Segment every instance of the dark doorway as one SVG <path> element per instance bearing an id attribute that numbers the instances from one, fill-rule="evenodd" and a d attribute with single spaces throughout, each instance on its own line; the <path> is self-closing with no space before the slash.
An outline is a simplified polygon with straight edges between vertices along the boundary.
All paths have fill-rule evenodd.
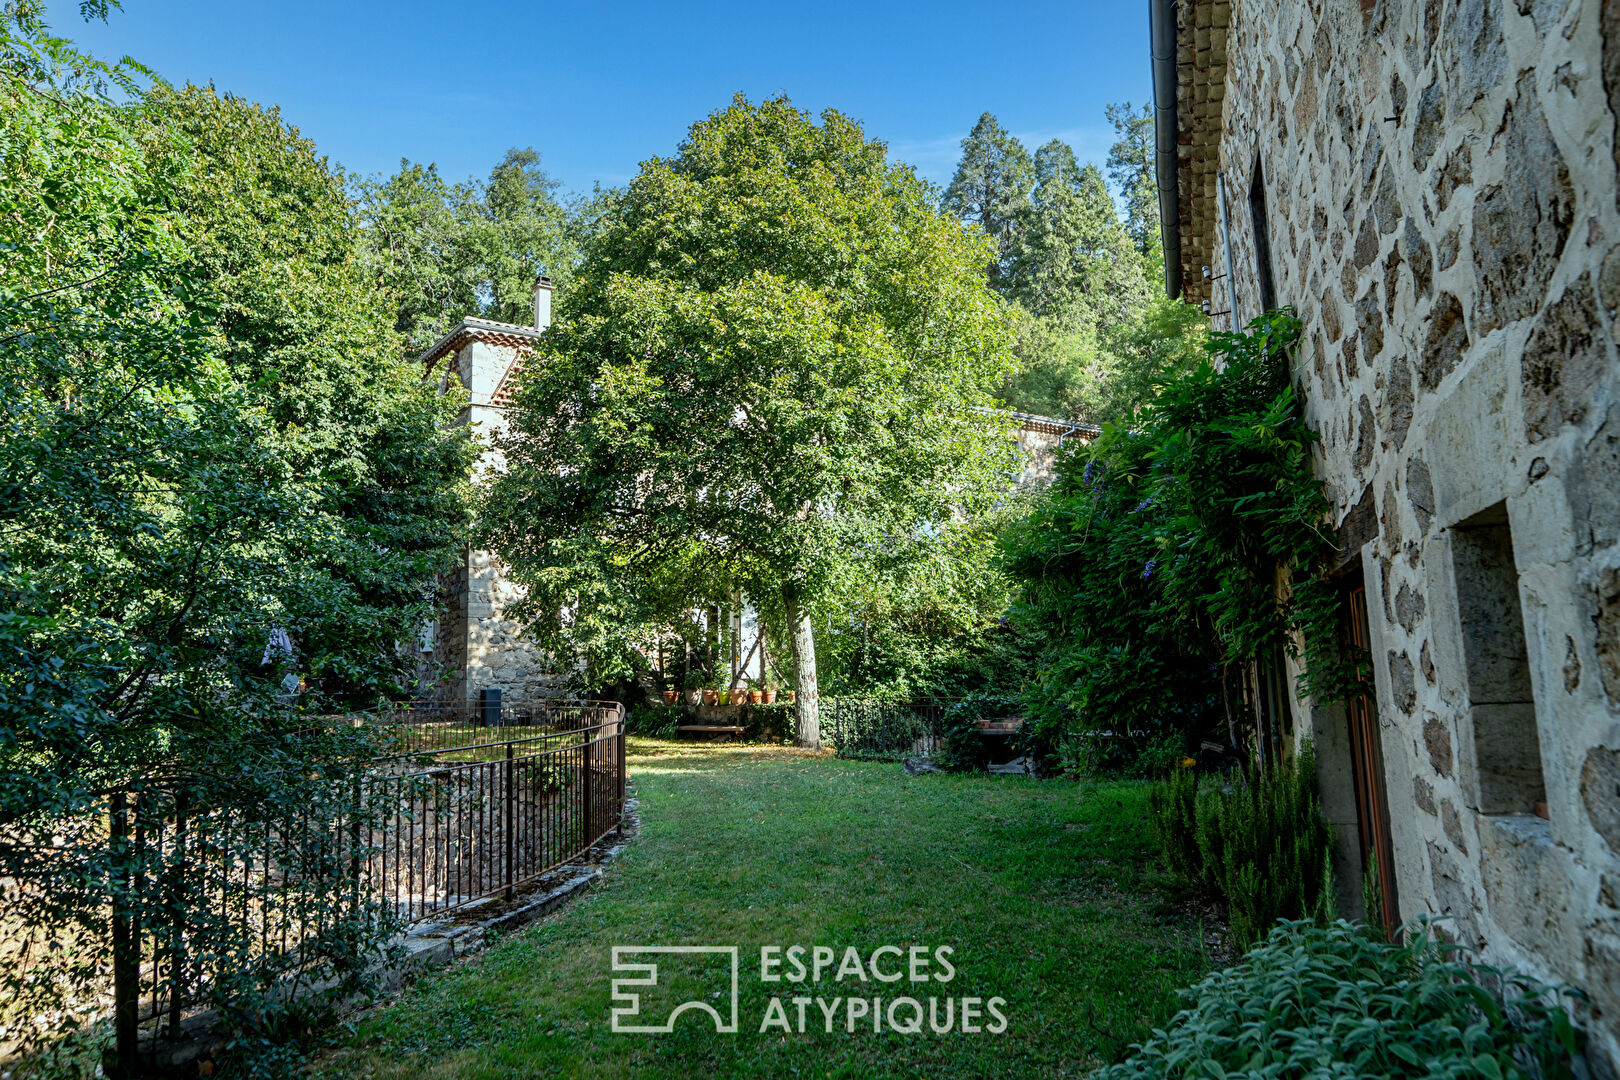
<path id="1" fill-rule="evenodd" d="M 1369 669 L 1363 676 L 1364 693 L 1346 701 L 1352 774 L 1364 874 L 1375 867 L 1383 911 L 1364 913 L 1369 922 L 1378 916 L 1387 933 L 1393 933 L 1400 924 L 1378 714 Z M 1346 583 L 1342 610 L 1346 642 L 1357 656 L 1370 657 L 1370 637 L 1365 586 L 1359 574 Z"/>

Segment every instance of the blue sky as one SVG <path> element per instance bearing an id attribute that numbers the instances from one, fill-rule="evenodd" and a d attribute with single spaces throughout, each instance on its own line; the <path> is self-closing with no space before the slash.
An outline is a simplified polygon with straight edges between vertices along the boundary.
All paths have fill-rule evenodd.
<path id="1" fill-rule="evenodd" d="M 278 3 L 207 0 L 129 0 L 103 24 L 80 21 L 76 2 L 53 0 L 47 7 L 54 31 L 106 59 L 129 54 L 172 81 L 207 83 L 260 102 L 276 104 L 328 156 L 354 172 L 393 172 L 401 157 L 436 162 L 449 179 L 485 174 L 510 146 L 534 146 L 551 174 L 575 191 L 625 182 L 647 156 L 671 154 L 689 124 L 726 103 L 739 90 L 756 99 L 785 90 L 800 108 L 835 107 L 863 121 L 869 134 L 887 141 L 893 154 L 939 183 L 948 181 L 967 130 L 988 109 L 1031 147 L 1057 136 L 1100 165 L 1113 138 L 1102 111 L 1110 101 L 1147 102 L 1151 86 L 1145 2 L 993 3 L 602 3 L 550 2 L 469 4 L 284 0 Z"/>

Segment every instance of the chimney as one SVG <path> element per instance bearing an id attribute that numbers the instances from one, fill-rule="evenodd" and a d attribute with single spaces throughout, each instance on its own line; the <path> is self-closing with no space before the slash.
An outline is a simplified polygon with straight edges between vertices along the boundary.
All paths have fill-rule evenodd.
<path id="1" fill-rule="evenodd" d="M 536 330 L 545 330 L 551 323 L 551 311 L 553 284 L 550 276 L 542 275 L 536 279 L 534 286 L 534 325 Z"/>

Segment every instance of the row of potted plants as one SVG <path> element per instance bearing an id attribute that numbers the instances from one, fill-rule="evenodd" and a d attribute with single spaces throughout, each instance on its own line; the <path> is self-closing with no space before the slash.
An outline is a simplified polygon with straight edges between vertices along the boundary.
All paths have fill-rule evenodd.
<path id="1" fill-rule="evenodd" d="M 714 688 L 689 688 L 684 691 L 670 690 L 662 691 L 667 705 L 673 705 L 684 696 L 687 705 L 775 704 L 779 695 L 774 689 L 763 689 L 750 682 L 747 687 L 735 687 L 729 690 Z M 795 691 L 783 691 L 783 699 L 790 704 L 795 701 Z"/>

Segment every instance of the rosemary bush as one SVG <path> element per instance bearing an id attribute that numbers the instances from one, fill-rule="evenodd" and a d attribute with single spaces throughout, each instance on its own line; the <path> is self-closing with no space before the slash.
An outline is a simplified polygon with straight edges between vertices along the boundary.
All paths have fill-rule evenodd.
<path id="1" fill-rule="evenodd" d="M 1334 883 L 1331 868 L 1331 829 L 1323 815 L 1317 789 L 1314 756 L 1307 743 L 1295 761 L 1259 779 L 1227 783 L 1219 778 L 1201 779 L 1188 769 L 1157 788 L 1149 798 L 1162 855 L 1169 869 L 1188 884 L 1221 901 L 1227 910 L 1235 945 L 1245 950 L 1261 939 L 1278 919 L 1309 917 L 1324 921 L 1334 913 Z"/>

